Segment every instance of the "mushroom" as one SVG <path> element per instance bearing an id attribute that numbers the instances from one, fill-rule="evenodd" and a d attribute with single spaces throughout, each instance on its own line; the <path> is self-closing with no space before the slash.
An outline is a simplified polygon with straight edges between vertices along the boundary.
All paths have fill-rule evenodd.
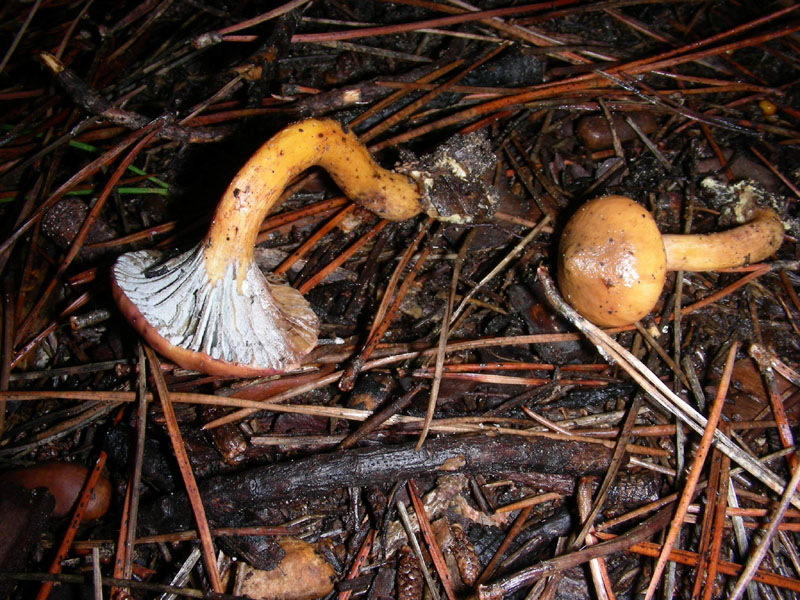
<path id="1" fill-rule="evenodd" d="M 67 515 L 72 511 L 89 476 L 89 469 L 79 464 L 64 462 L 46 462 L 22 469 L 6 472 L 0 475 L 0 485 L 6 486 L 13 485 L 29 489 L 46 488 L 55 499 L 53 514 L 57 517 L 62 517 Z M 106 513 L 110 504 L 112 490 L 110 482 L 106 478 L 101 476 L 96 483 L 86 508 L 83 519 L 86 522 L 98 519 Z"/>
<path id="2" fill-rule="evenodd" d="M 425 169 L 422 162 L 414 162 L 406 174 L 389 171 L 378 166 L 352 133 L 345 132 L 337 122 L 327 119 L 308 119 L 285 127 L 258 149 L 231 181 L 219 202 L 208 233 L 196 247 L 165 261 L 161 253 L 149 250 L 123 254 L 112 268 L 112 294 L 126 317 L 155 350 L 184 368 L 222 376 L 258 376 L 292 370 L 317 343 L 319 320 L 301 294 L 287 285 L 267 282 L 252 257 L 261 222 L 277 202 L 288 182 L 314 164 L 325 168 L 348 197 L 386 220 L 406 220 L 424 211 L 440 219 L 469 221 L 474 215 L 447 214 L 434 196 L 439 181 L 458 182 L 466 192 L 487 191 L 468 171 L 489 163 L 488 142 L 477 143 L 471 138 L 460 146 L 471 158 L 446 160 L 449 175 Z M 493 195 L 486 193 L 487 202 L 479 206 L 477 212 L 491 211 Z"/>
<path id="3" fill-rule="evenodd" d="M 760 261 L 774 253 L 782 244 L 784 231 L 780 217 L 772 209 L 756 207 L 746 210 L 745 224 L 719 233 L 681 235 L 661 234 L 651 214 L 639 204 L 624 196 L 611 195 L 592 200 L 583 205 L 568 221 L 560 239 L 557 277 L 562 295 L 580 314 L 597 325 L 610 327 L 628 325 L 642 318 L 653 309 L 661 293 L 667 270 L 703 271 L 730 268 Z"/>

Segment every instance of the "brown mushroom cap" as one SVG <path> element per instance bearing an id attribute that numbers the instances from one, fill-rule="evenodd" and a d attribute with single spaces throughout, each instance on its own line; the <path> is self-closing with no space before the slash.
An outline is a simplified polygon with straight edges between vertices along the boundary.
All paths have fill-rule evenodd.
<path id="1" fill-rule="evenodd" d="M 79 464 L 63 462 L 46 462 L 19 470 L 6 472 L 0 475 L 0 485 L 15 485 L 30 489 L 45 488 L 55 497 L 55 505 L 53 514 L 58 517 L 66 516 L 73 510 L 89 474 L 89 469 Z M 111 496 L 111 484 L 106 478 L 101 476 L 95 486 L 84 513 L 84 522 L 97 519 L 104 515 L 109 508 Z"/>
<path id="2" fill-rule="evenodd" d="M 560 240 L 557 276 L 562 295 L 582 315 L 597 325 L 611 327 L 629 324 L 642 318 L 652 310 L 661 294 L 666 274 L 666 257 L 661 235 L 653 218 L 647 210 L 627 197 L 610 195 L 587 202 L 568 221 Z"/>

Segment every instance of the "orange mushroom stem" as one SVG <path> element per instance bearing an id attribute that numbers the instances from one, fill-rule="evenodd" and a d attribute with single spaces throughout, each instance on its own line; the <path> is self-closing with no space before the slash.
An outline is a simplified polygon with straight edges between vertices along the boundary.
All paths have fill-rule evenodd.
<path id="1" fill-rule="evenodd" d="M 700 271 L 709 271 L 736 267 L 761 261 L 773 254 L 781 246 L 784 235 L 784 228 L 781 219 L 771 208 L 757 208 L 749 212 L 748 222 L 727 231 L 705 234 L 666 234 L 662 235 L 667 261 L 667 270 Z"/>
<path id="2" fill-rule="evenodd" d="M 243 265 L 252 260 L 253 250 L 262 220 L 272 211 L 288 183 L 310 166 L 319 166 L 325 169 L 347 197 L 383 218 L 397 221 L 412 218 L 423 211 L 424 205 L 418 184 L 406 175 L 384 169 L 375 163 L 365 148 L 352 133 L 344 132 L 337 122 L 327 119 L 309 119 L 291 125 L 280 131 L 258 149 L 236 175 L 223 194 L 203 243 L 207 269 L 213 279 L 221 279 L 228 264 L 233 260 Z"/>
<path id="3" fill-rule="evenodd" d="M 483 170 L 494 164 L 488 142 L 472 138 L 424 160 L 407 165 L 404 173 L 389 171 L 377 165 L 355 136 L 330 119 L 309 119 L 288 126 L 269 140 L 252 156 L 229 184 L 216 210 L 208 233 L 196 247 L 163 263 L 159 252 L 147 251 L 131 252 L 120 257 L 112 270 L 112 292 L 121 309 L 136 329 L 157 351 L 182 367 L 222 376 L 256 376 L 291 370 L 315 346 L 319 329 L 319 320 L 301 294 L 289 286 L 268 283 L 253 261 L 254 247 L 261 222 L 276 204 L 289 181 L 311 166 L 322 166 L 347 196 L 386 220 L 405 220 L 424 212 L 438 219 L 466 222 L 491 213 L 496 199 L 480 179 Z M 460 212 L 464 197 L 477 199 L 475 203 Z M 456 199 L 455 210 L 447 201 L 448 194 Z"/>
<path id="4" fill-rule="evenodd" d="M 592 200 L 583 205 L 567 222 L 560 241 L 557 277 L 562 295 L 583 316 L 597 325 L 610 327 L 628 325 L 647 315 L 655 306 L 661 293 L 668 270 L 703 271 L 736 267 L 763 260 L 773 254 L 782 244 L 784 232 L 782 221 L 772 209 L 758 207 L 746 212 L 746 223 L 730 230 L 711 234 L 661 235 L 651 213 L 628 197 L 612 195 Z"/>

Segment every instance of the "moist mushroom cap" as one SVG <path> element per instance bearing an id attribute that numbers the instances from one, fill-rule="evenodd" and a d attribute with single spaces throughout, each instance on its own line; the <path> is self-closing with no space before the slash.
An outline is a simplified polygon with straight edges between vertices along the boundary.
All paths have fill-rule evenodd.
<path id="1" fill-rule="evenodd" d="M 666 269 L 666 257 L 661 236 L 654 219 L 646 209 L 627 197 L 611 195 L 595 199 L 584 204 L 568 221 L 560 240 L 557 276 L 562 295 L 582 315 L 597 325 L 609 327 L 627 325 L 640 319 L 650 312 L 659 298 L 665 281 Z"/>

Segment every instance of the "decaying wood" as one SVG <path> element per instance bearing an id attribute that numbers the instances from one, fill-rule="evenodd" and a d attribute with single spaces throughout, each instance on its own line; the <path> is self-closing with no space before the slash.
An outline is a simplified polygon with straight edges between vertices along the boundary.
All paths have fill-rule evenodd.
<path id="1" fill-rule="evenodd" d="M 414 478 L 459 473 L 501 474 L 517 470 L 569 475 L 598 474 L 607 469 L 612 451 L 600 445 L 530 437 L 480 435 L 468 437 L 444 437 L 428 441 L 418 452 L 413 443 L 345 450 L 211 478 L 200 484 L 200 492 L 207 511 L 212 518 L 224 520 L 226 516 L 242 511 L 252 512 L 270 503 L 324 493 L 341 488 L 376 485 Z M 187 504 L 181 496 L 173 494 L 161 499 L 143 518 L 146 529 L 174 529 L 188 522 Z"/>

